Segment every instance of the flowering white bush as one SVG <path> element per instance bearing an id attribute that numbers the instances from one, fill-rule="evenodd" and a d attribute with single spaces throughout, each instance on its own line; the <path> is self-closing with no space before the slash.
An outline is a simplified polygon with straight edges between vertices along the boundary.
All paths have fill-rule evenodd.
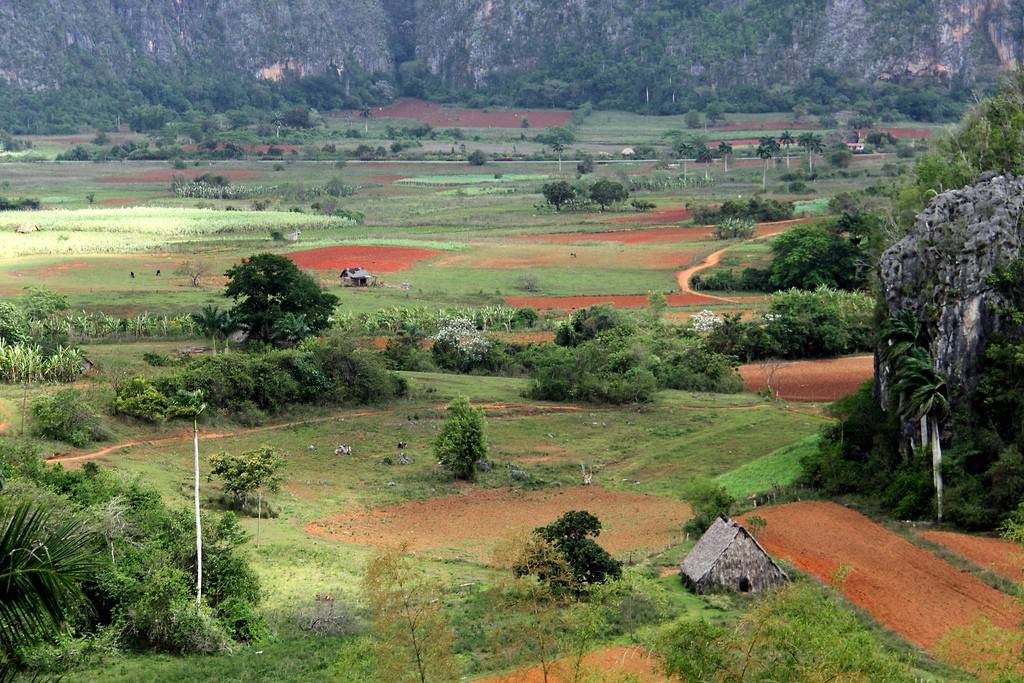
<path id="1" fill-rule="evenodd" d="M 723 323 L 722 318 L 710 310 L 703 310 L 692 317 L 691 321 L 695 330 L 700 333 L 706 333 L 710 332 Z"/>
<path id="2" fill-rule="evenodd" d="M 490 349 L 490 343 L 476 327 L 472 320 L 462 317 L 442 319 L 437 333 L 434 338 L 434 345 L 456 350 L 467 360 L 478 361 L 484 358 Z"/>

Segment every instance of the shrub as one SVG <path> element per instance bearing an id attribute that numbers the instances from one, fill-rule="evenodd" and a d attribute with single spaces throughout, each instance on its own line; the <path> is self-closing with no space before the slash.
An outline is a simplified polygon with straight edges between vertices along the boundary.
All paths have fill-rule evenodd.
<path id="1" fill-rule="evenodd" d="M 72 389 L 64 389 L 50 395 L 44 395 L 36 398 L 31 404 L 31 430 L 33 435 L 65 442 L 76 447 L 83 447 L 92 442 L 106 438 L 106 433 L 99 424 L 99 417 L 83 400 L 80 392 Z"/>
<path id="2" fill-rule="evenodd" d="M 684 493 L 684 498 L 690 503 L 693 510 L 693 517 L 685 523 L 684 530 L 689 534 L 695 537 L 701 536 L 720 515 L 727 515 L 735 501 L 729 494 L 724 487 L 709 480 L 697 480 L 692 482 Z"/>
<path id="3" fill-rule="evenodd" d="M 447 406 L 445 422 L 433 446 L 434 454 L 444 469 L 459 479 L 472 479 L 480 462 L 485 460 L 488 452 L 487 438 L 485 432 L 485 422 L 482 411 L 473 408 L 465 398 L 457 398 Z"/>
<path id="4" fill-rule="evenodd" d="M 695 222 L 702 224 L 714 224 L 729 218 L 738 218 L 751 220 L 755 222 L 768 222 L 786 220 L 793 218 L 794 207 L 792 203 L 756 196 L 745 200 L 728 200 L 718 207 L 704 206 L 690 207 Z"/>
<path id="5" fill-rule="evenodd" d="M 10 344 L 25 344 L 28 340 L 28 322 L 25 315 L 18 307 L 11 303 L 6 301 L 0 301 L 0 340 L 4 340 Z"/>
<path id="6" fill-rule="evenodd" d="M 720 240 L 735 239 L 748 239 L 754 236 L 755 230 L 755 225 L 752 220 L 743 218 L 727 218 L 715 227 L 715 237 Z"/>
<path id="7" fill-rule="evenodd" d="M 116 413 L 154 422 L 161 421 L 167 418 L 170 408 L 170 402 L 166 395 L 162 393 L 147 379 L 142 375 L 132 377 L 115 388 L 114 408 Z"/>
<path id="8" fill-rule="evenodd" d="M 477 166 L 481 166 L 486 164 L 488 160 L 487 154 L 481 150 L 475 149 L 468 155 L 467 160 L 471 165 Z"/>

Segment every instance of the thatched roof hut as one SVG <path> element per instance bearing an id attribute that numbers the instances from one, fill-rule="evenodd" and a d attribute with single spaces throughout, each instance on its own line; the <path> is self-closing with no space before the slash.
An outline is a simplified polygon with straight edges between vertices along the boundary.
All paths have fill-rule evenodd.
<path id="1" fill-rule="evenodd" d="M 17 234 L 27 234 L 39 231 L 39 226 L 34 224 L 27 223 L 20 225 L 16 229 Z"/>
<path id="2" fill-rule="evenodd" d="M 779 585 L 788 581 L 788 576 L 745 528 L 735 521 L 723 515 L 713 523 L 681 564 L 681 574 L 683 581 L 697 593 L 720 591 L 759 592 Z"/>

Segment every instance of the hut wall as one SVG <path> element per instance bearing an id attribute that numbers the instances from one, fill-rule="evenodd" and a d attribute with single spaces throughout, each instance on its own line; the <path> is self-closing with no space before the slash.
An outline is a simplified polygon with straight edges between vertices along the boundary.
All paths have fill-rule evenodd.
<path id="1" fill-rule="evenodd" d="M 764 554 L 750 538 L 741 532 L 719 558 L 701 581 L 697 589 L 703 592 L 718 589 L 742 591 L 741 583 L 744 578 L 748 581 L 747 592 L 758 592 L 771 588 L 786 582 L 787 577 L 770 558 Z"/>

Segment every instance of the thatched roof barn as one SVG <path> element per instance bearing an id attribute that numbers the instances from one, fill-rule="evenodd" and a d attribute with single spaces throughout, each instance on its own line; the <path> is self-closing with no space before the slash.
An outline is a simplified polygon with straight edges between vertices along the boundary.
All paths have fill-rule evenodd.
<path id="1" fill-rule="evenodd" d="M 723 515 L 713 523 L 681 564 L 681 574 L 683 581 L 697 593 L 721 591 L 758 592 L 777 586 L 788 581 L 788 576 L 745 528 L 735 521 Z"/>
<path id="2" fill-rule="evenodd" d="M 368 271 L 361 267 L 352 267 L 344 269 L 341 273 L 341 282 L 343 286 L 350 287 L 365 287 L 371 284 L 374 276 Z"/>
<path id="3" fill-rule="evenodd" d="M 38 225 L 27 223 L 20 225 L 16 228 L 16 233 L 21 234 L 27 234 L 36 232 L 40 231 Z"/>

